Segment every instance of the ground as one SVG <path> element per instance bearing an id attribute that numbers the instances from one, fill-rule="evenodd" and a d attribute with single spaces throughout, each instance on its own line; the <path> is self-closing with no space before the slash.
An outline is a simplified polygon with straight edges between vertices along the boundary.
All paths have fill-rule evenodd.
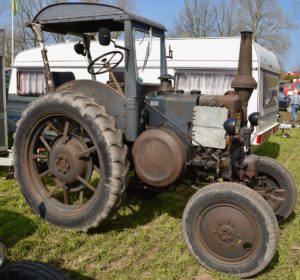
<path id="1" fill-rule="evenodd" d="M 83 280 L 94 279 L 98 280 L 121 279 L 193 279 L 198 280 L 231 279 L 235 278 L 216 272 L 209 272 L 200 266 L 189 253 L 183 240 L 181 228 L 181 218 L 185 204 L 194 191 L 186 185 L 182 185 L 173 193 L 164 193 L 156 197 L 146 198 L 130 196 L 114 218 L 110 221 L 100 230 L 96 230 L 88 234 L 71 232 L 50 226 L 33 214 L 20 192 L 15 180 L 4 180 L 7 169 L 1 169 L 0 190 L 0 238 L 6 241 L 9 247 L 8 263 L 25 259 L 41 261 L 54 265 L 73 279 Z M 300 280 L 300 207 L 298 203 L 292 216 L 280 227 L 280 240 L 278 252 L 273 261 L 256 279 L 295 279 Z M 270 138 L 268 143 L 259 148 L 256 153 L 269 156 L 278 160 L 288 168 L 296 180 L 298 187 L 300 187 L 300 128 L 293 128 L 289 133 L 291 138 L 281 138 L 281 132 Z M 289 115 L 284 114 L 284 118 L 288 119 Z"/>

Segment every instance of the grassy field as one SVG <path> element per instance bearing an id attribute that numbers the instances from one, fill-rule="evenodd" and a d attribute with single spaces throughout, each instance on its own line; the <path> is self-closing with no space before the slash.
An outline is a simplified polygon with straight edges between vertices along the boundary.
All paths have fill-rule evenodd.
<path id="1" fill-rule="evenodd" d="M 59 228 L 50 226 L 33 214 L 19 191 L 15 180 L 3 180 L 7 170 L 1 168 L 0 191 L 0 239 L 5 240 L 10 248 L 9 250 L 8 263 L 23 260 L 34 260 L 46 262 L 55 266 L 74 279 L 84 280 L 91 279 L 193 279 L 201 280 L 220 279 L 233 279 L 235 278 L 216 272 L 209 272 L 197 264 L 188 251 L 182 237 L 181 224 L 181 216 L 186 203 L 194 191 L 182 184 L 174 193 L 165 193 L 153 198 L 129 197 L 116 216 L 101 229 L 88 234 L 66 231 Z M 280 226 L 280 243 L 277 255 L 272 262 L 256 279 L 295 279 L 300 280 L 300 208 L 298 203 L 295 211 L 287 222 Z M 259 149 L 256 153 L 269 156 L 278 160 L 286 166 L 291 172 L 300 187 L 300 128 L 295 128 L 290 131 L 290 138 L 282 138 L 280 133 L 272 137 L 269 142 Z"/>

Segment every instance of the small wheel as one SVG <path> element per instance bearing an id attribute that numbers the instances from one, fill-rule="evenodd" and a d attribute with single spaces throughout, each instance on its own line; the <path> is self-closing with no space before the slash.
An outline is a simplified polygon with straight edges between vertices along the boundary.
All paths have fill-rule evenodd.
<path id="1" fill-rule="evenodd" d="M 127 184 L 126 176 L 128 172 L 127 151 L 123 144 L 121 131 L 116 129 L 114 119 L 106 114 L 105 108 L 98 105 L 90 99 L 78 93 L 57 93 L 45 95 L 33 102 L 23 115 L 15 135 L 14 158 L 16 176 L 23 194 L 35 213 L 39 214 L 42 218 L 53 224 L 79 231 L 86 231 L 104 222 L 118 208 Z"/>
<path id="2" fill-rule="evenodd" d="M 297 195 L 297 187 L 295 182 L 292 176 L 288 170 L 281 164 L 277 161 L 271 158 L 265 157 L 259 157 L 257 168 L 257 175 L 255 179 L 255 185 L 254 189 L 264 197 L 271 206 L 277 217 L 278 221 L 285 220 L 292 212 L 295 207 L 296 203 Z"/>
<path id="3" fill-rule="evenodd" d="M 183 233 L 185 241 L 191 253 L 195 256 L 199 263 L 207 268 L 233 274 L 239 277 L 249 277 L 256 274 L 265 268 L 272 260 L 276 252 L 278 244 L 278 226 L 275 215 L 267 202 L 257 193 L 251 189 L 241 184 L 228 182 L 211 184 L 201 189 L 192 196 L 185 208 L 183 215 Z"/>
<path id="4" fill-rule="evenodd" d="M 27 261 L 22 261 L 24 262 L 15 263 L 4 267 L 0 269 L 0 279 L 3 280 L 55 280 L 68 280 L 69 278 L 64 275 L 54 268 L 44 263 Z"/>
<path id="5" fill-rule="evenodd" d="M 113 69 L 118 66 L 121 62 L 123 58 L 123 53 L 119 51 L 110 51 L 112 52 L 108 52 L 98 57 L 92 61 L 89 65 L 87 69 L 90 74 L 92 74 L 96 75 L 105 73 Z M 116 55 L 119 56 L 118 60 L 115 62 L 111 63 L 112 60 Z M 96 71 L 94 69 L 95 65 L 96 66 L 100 68 Z M 109 59 L 105 58 L 109 55 Z M 97 62 L 100 60 L 101 60 L 101 62 Z"/>

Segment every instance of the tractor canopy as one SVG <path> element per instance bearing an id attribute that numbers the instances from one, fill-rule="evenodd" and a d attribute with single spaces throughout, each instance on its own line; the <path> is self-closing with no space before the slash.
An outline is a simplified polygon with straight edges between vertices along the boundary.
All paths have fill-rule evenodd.
<path id="1" fill-rule="evenodd" d="M 129 13 L 117 7 L 102 4 L 86 3 L 62 3 L 48 6 L 40 11 L 35 17 L 32 22 L 42 25 L 43 32 L 45 31 L 63 34 L 72 34 L 96 32 L 98 31 L 99 27 L 106 27 L 113 31 L 120 31 L 124 30 L 124 22 L 127 20 L 134 22 L 141 27 L 147 29 L 152 28 L 162 33 L 167 30 L 163 25 L 135 14 Z"/>

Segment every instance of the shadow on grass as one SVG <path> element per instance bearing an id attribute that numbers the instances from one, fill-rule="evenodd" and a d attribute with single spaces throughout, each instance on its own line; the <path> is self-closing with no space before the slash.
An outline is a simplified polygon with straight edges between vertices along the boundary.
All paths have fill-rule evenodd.
<path id="1" fill-rule="evenodd" d="M 10 247 L 11 247 L 19 241 L 24 238 L 34 233 L 36 229 L 36 226 L 34 222 L 30 219 L 16 212 L 5 210 L 0 209 L 0 239 L 4 240 L 6 244 Z"/>
<path id="2" fill-rule="evenodd" d="M 94 234 L 102 232 L 108 232 L 113 230 L 120 231 L 127 228 L 134 228 L 138 226 L 147 224 L 157 217 L 165 213 L 174 218 L 181 219 L 185 205 L 195 191 L 182 183 L 174 192 L 166 192 L 154 195 L 150 193 L 147 195 L 128 195 L 122 206 L 113 218 L 109 220 L 106 224 L 99 229 L 92 230 L 89 234 Z"/>
<path id="3" fill-rule="evenodd" d="M 265 143 L 254 149 L 253 151 L 256 155 L 263 156 L 267 156 L 272 158 L 275 159 L 279 156 L 280 150 L 280 145 L 277 143 L 268 141 L 268 142 Z"/>
<path id="4" fill-rule="evenodd" d="M 296 217 L 296 215 L 294 211 L 293 211 L 287 219 L 283 220 L 277 220 L 279 221 L 279 225 L 280 229 L 282 229 L 288 224 L 292 223 Z"/>

